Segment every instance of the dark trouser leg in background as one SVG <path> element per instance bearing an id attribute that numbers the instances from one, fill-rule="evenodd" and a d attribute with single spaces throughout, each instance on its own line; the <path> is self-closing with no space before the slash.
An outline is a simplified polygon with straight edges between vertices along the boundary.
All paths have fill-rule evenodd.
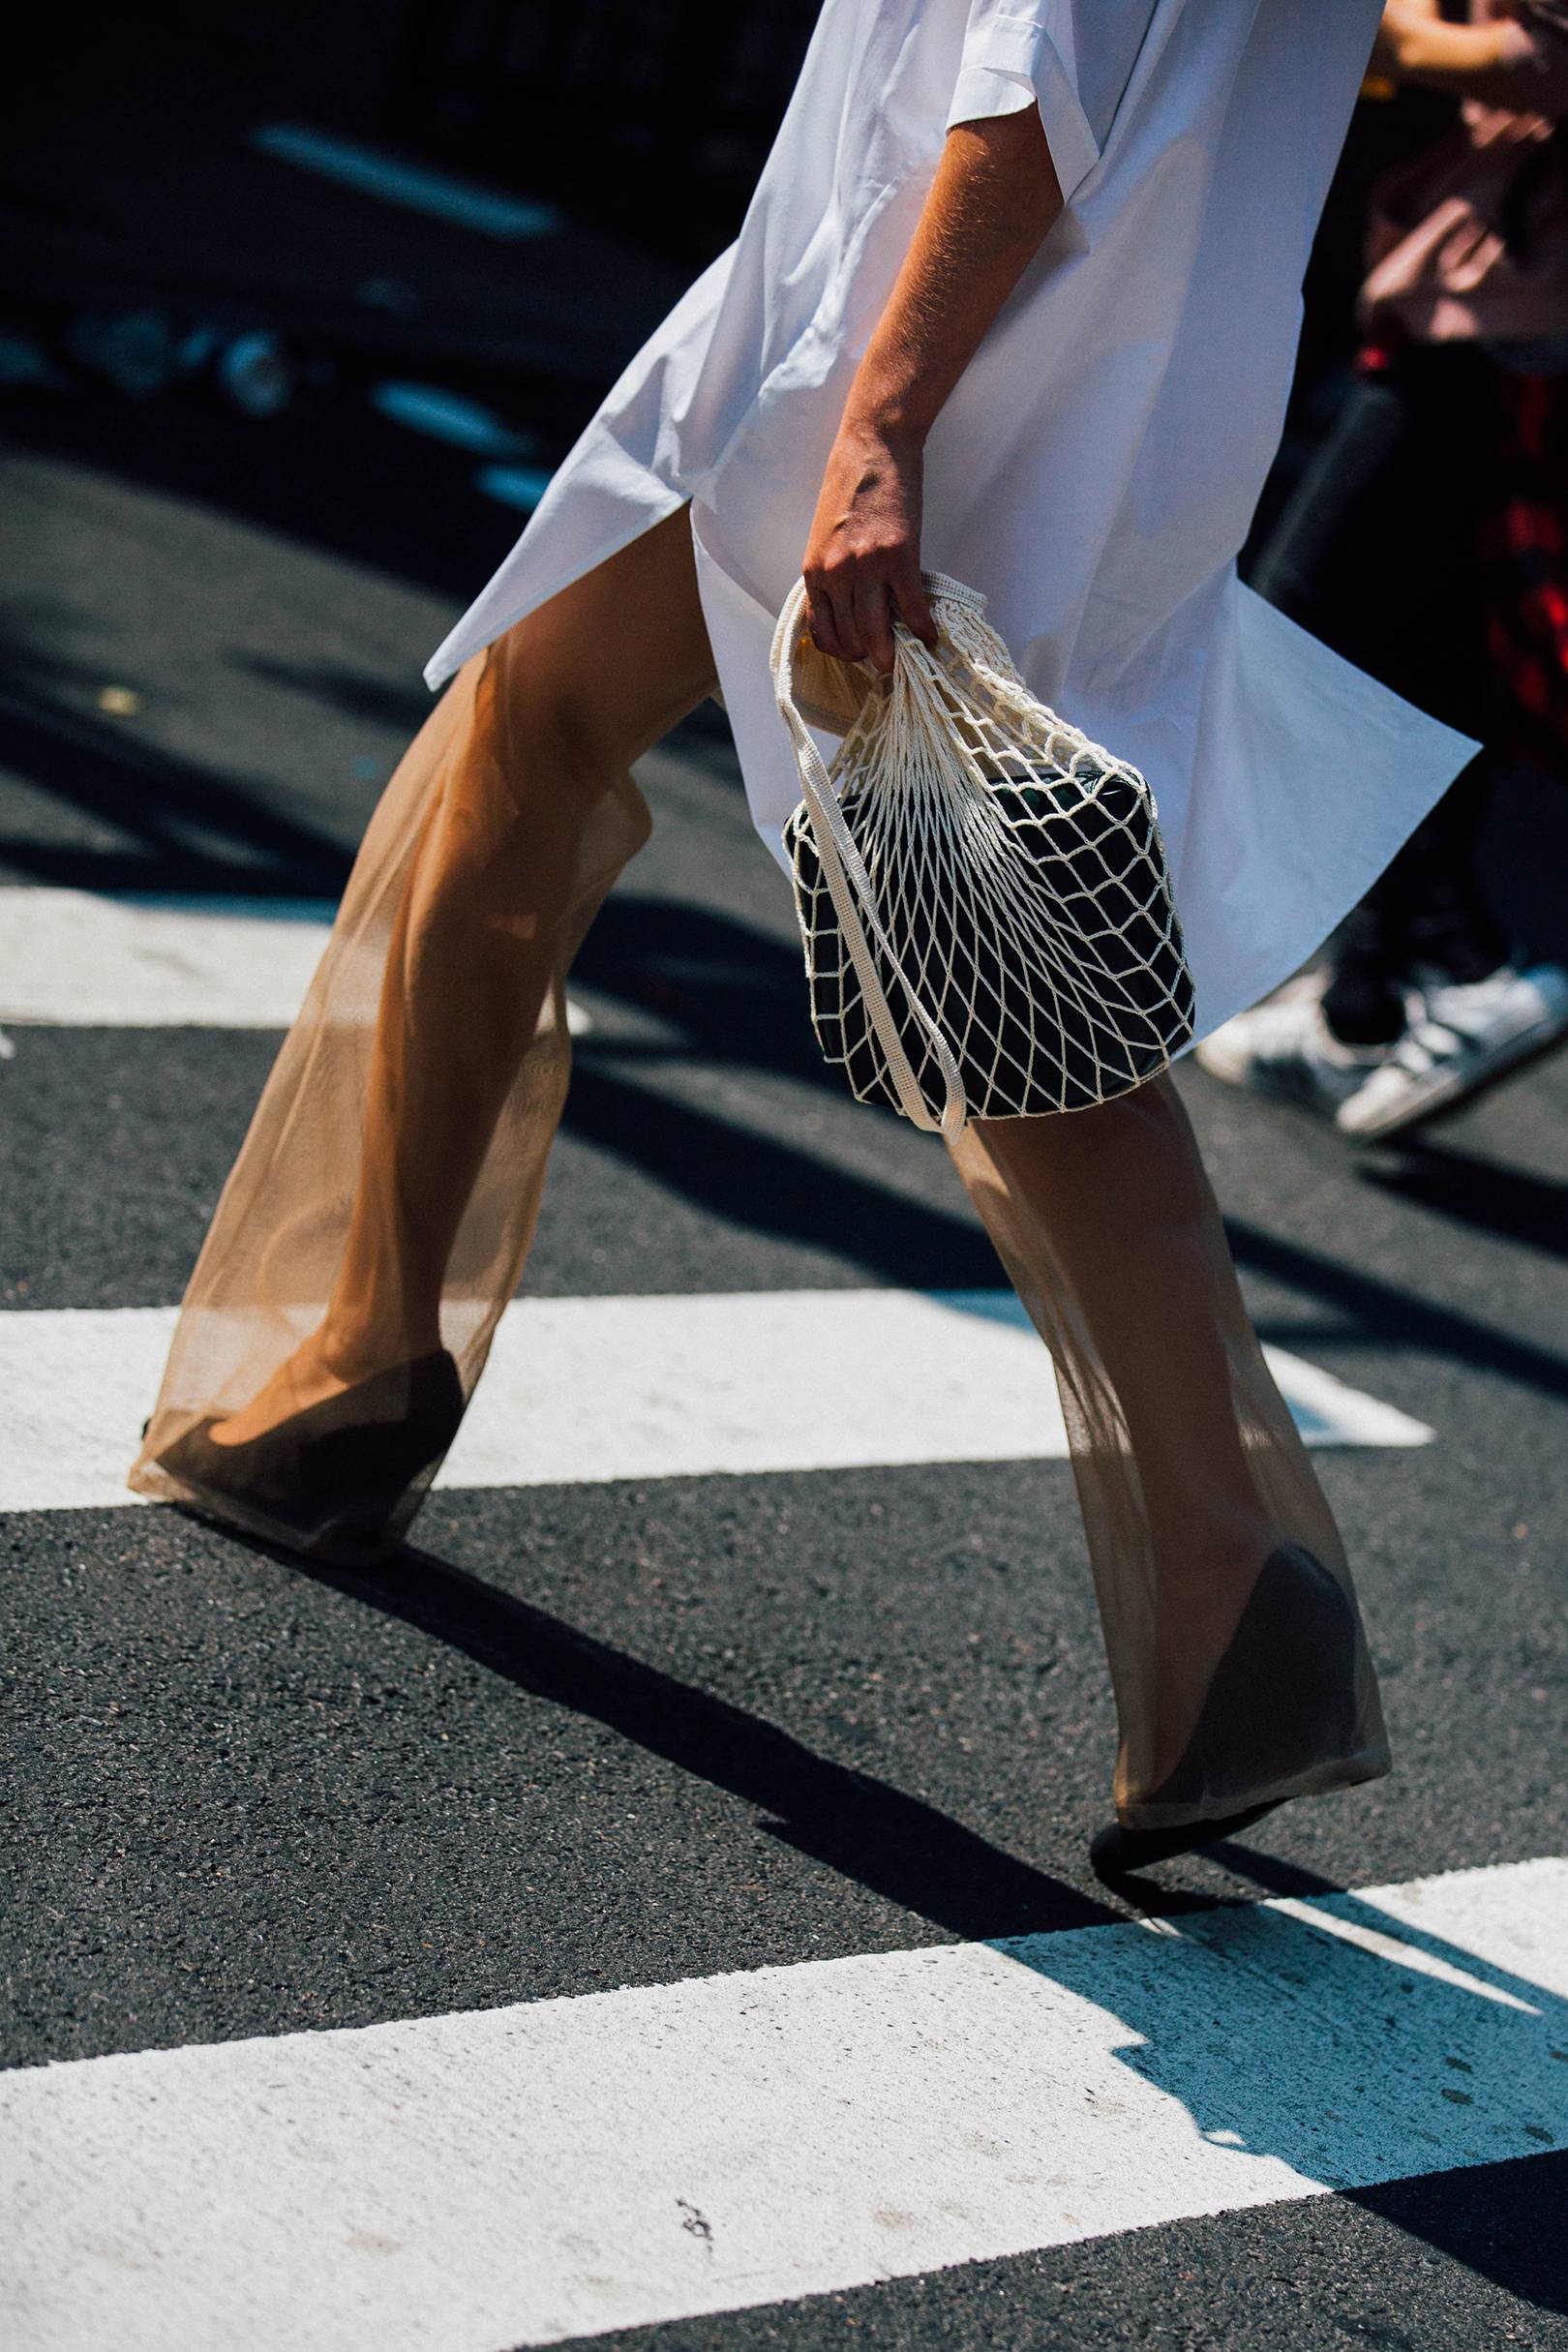
<path id="1" fill-rule="evenodd" d="M 1485 364 L 1468 350 L 1440 349 L 1403 354 L 1390 369 L 1355 382 L 1325 443 L 1313 458 L 1251 570 L 1256 591 L 1352 662 L 1434 715 L 1474 736 L 1485 732 L 1487 702 L 1479 548 L 1494 407 Z M 1421 966 L 1444 980 L 1468 983 L 1484 978 L 1506 959 L 1506 942 L 1475 876 L 1475 846 L 1489 781 L 1480 759 L 1462 774 L 1345 922 L 1335 942 L 1323 1013 L 1344 1044 L 1391 1043 L 1405 1027 L 1403 986 Z"/>

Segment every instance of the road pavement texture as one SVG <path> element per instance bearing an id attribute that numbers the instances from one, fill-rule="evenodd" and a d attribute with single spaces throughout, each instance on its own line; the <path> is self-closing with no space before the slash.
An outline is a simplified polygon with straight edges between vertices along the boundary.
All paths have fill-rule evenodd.
<path id="1" fill-rule="evenodd" d="M 1118 1902 L 1087 1871 L 1086 1839 L 1104 1818 L 1113 1720 L 1071 1485 L 1040 1368 L 939 1147 L 843 1097 L 811 1044 L 787 894 L 751 833 L 721 721 L 705 715 L 644 765 L 657 836 L 612 900 L 574 980 L 579 1064 L 539 1235 L 476 1465 L 433 1497 L 405 1562 L 357 1577 L 316 1570 L 116 1493 L 146 1378 L 272 1052 L 322 911 L 423 698 L 418 666 L 514 526 L 461 460 L 367 404 L 278 425 L 17 395 L 3 492 L 22 591 L 6 620 L 0 769 L 3 1411 L 7 1974 L 0 2313 L 17 2350 L 472 2351 L 573 2339 L 688 2352 L 768 2345 L 1568 2347 L 1568 1773 L 1563 1765 L 1567 1058 L 1546 1063 L 1408 1149 L 1357 1162 L 1311 1122 L 1184 1077 L 1263 1335 L 1282 1355 L 1360 1576 L 1398 1760 L 1390 1781 L 1285 1814 Z M 934 1380 L 965 1402 L 965 1443 L 908 1439 Z M 790 1390 L 801 1397 L 783 1455 L 754 1450 Z M 974 1390 L 1017 1381 L 992 1434 Z M 625 1427 L 608 1450 L 589 1441 L 613 1393 Z"/>

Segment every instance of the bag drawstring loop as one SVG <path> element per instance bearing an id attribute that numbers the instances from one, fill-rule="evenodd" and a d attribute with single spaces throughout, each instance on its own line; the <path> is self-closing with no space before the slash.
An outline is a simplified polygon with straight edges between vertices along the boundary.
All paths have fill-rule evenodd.
<path id="1" fill-rule="evenodd" d="M 962 1131 L 968 1118 L 958 1061 L 939 1022 L 928 1012 L 901 968 L 898 955 L 878 916 L 869 877 L 840 810 L 837 796 L 815 740 L 794 701 L 794 658 L 805 618 L 807 592 L 803 580 L 791 592 L 781 612 L 771 648 L 771 668 L 777 703 L 795 745 L 804 799 L 812 819 L 823 873 L 904 1114 L 920 1129 L 951 1137 Z M 921 1094 L 885 991 L 866 935 L 867 930 L 896 975 L 915 1022 L 927 1040 L 942 1075 L 947 1099 L 940 1118 L 933 1117 Z M 908 658 L 908 648 L 920 645 L 901 624 L 895 624 L 895 660 Z M 983 607 L 974 592 L 943 580 L 942 587 L 959 588 L 965 601 Z M 939 576 L 925 575 L 928 588 L 933 588 Z"/>

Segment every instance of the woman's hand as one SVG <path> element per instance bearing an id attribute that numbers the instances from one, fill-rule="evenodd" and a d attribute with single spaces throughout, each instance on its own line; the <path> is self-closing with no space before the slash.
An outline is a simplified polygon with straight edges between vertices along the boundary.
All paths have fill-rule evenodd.
<path id="1" fill-rule="evenodd" d="M 923 467 L 920 446 L 873 424 L 846 416 L 830 453 L 802 565 L 812 639 L 823 653 L 848 662 L 868 658 L 880 673 L 891 671 L 894 656 L 893 620 L 900 618 L 915 635 L 933 646 L 938 638 L 919 571 Z"/>

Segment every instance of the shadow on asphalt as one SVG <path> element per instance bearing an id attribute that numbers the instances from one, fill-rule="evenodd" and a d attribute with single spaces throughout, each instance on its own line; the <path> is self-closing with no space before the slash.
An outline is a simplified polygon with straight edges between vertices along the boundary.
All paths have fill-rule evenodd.
<path id="1" fill-rule="evenodd" d="M 401 687 L 328 661 L 291 662 L 237 648 L 232 655 L 235 666 L 266 684 L 308 699 L 338 715 L 392 729 L 411 739 L 431 713 L 435 699 L 418 679 Z"/>
<path id="2" fill-rule="evenodd" d="M 1568 2153 L 1543 2156 L 1395 2182 L 1371 2188 L 1340 2191 L 1344 2200 L 1376 2215 L 1546 2313 L 1568 2314 L 1568 2258 L 1564 2252 L 1564 2215 L 1568 2213 Z"/>
<path id="3" fill-rule="evenodd" d="M 1568 1184 L 1511 1169 L 1486 1158 L 1422 1139 L 1405 1145 L 1400 1164 L 1363 1171 L 1380 1189 L 1433 1210 L 1448 1219 L 1544 1255 L 1568 1260 Z"/>
<path id="4" fill-rule="evenodd" d="M 0 833 L 0 863 L 39 884 L 84 890 L 338 897 L 352 861 L 352 846 L 271 807 L 265 787 L 178 757 L 129 735 L 122 723 L 96 717 L 73 699 L 101 681 L 64 657 L 46 652 L 36 614 L 33 631 L 13 630 L 0 641 L 0 767 L 57 803 L 89 832 L 85 841 Z"/>
<path id="5" fill-rule="evenodd" d="M 996 1255 L 982 1229 L 960 1213 L 923 1202 L 769 1135 L 590 1064 L 580 1052 L 563 1123 L 565 1131 L 625 1161 L 693 1205 L 764 1236 L 821 1248 L 896 1287 L 991 1290 L 1004 1281 Z"/>
<path id="6" fill-rule="evenodd" d="M 1126 1918 L 1125 1913 L 996 1848 L 933 1806 L 867 1774 L 825 1759 L 772 1723 L 614 1648 L 429 1553 L 408 1548 L 383 1570 L 339 1570 L 261 1543 L 256 1547 L 286 1567 L 417 1629 L 529 1693 L 599 1723 L 657 1757 L 760 1809 L 767 1833 L 962 1940 L 1048 1932 Z"/>
<path id="7" fill-rule="evenodd" d="M 811 1085 L 842 1101 L 842 1082 L 820 1059 L 805 1015 L 798 957 L 792 949 L 726 917 L 621 891 L 602 911 L 575 968 L 584 984 L 633 1005 L 652 1004 L 679 1024 L 678 1045 L 650 1047 L 592 1037 L 580 1045 L 564 1123 L 569 1131 L 629 1161 L 700 1206 L 776 1236 L 831 1245 L 894 1282 L 940 1287 L 985 1287 L 999 1279 L 991 1246 L 964 1215 L 925 1205 L 823 1161 L 783 1134 L 744 1128 L 712 1108 L 677 1101 L 641 1080 L 638 1073 L 670 1057 L 738 1067 Z M 1495 1373 L 1549 1396 L 1568 1399 L 1568 1357 L 1239 1219 L 1225 1221 L 1237 1262 L 1340 1312 L 1331 1336 L 1336 1345 L 1404 1345 Z M 1448 1164 L 1448 1196 L 1432 1204 L 1509 1239 L 1520 1239 L 1519 1213 L 1528 1206 L 1523 1237 L 1568 1254 L 1563 1238 L 1568 1188 L 1431 1149 L 1426 1161 Z"/>
<path id="8" fill-rule="evenodd" d="M 1544 1395 L 1568 1401 L 1568 1356 L 1518 1338 L 1499 1326 L 1424 1298 L 1419 1292 L 1353 1268 L 1243 1221 L 1226 1219 L 1226 1229 L 1236 1262 L 1345 1312 L 1353 1326 L 1335 1333 L 1337 1345 L 1373 1344 L 1381 1348 L 1406 1347 L 1498 1375 Z"/>
<path id="9" fill-rule="evenodd" d="M 545 429 L 549 454 L 563 454 L 594 405 L 576 387 L 563 401 L 548 379 L 505 374 L 466 378 L 454 369 L 389 357 L 384 367 L 344 376 L 328 393 L 304 396 L 293 411 L 261 422 L 238 417 L 196 391 L 179 388 L 140 403 L 87 385 L 70 394 L 10 390 L 0 409 L 7 444 L 20 453 L 166 496 L 466 605 L 506 554 L 525 519 L 475 490 L 473 457 L 414 436 L 373 412 L 364 395 L 378 375 L 437 377 L 446 388 L 470 390 L 508 418 Z"/>
<path id="10" fill-rule="evenodd" d="M 0 712 L 0 762 L 101 828 L 111 826 L 120 842 L 105 847 L 0 837 L 0 860 L 40 884 L 82 890 L 338 897 L 351 859 L 329 835 L 279 814 L 240 783 L 216 781 L 207 769 L 128 741 L 123 732 L 64 712 L 44 717 L 13 708 Z"/>

